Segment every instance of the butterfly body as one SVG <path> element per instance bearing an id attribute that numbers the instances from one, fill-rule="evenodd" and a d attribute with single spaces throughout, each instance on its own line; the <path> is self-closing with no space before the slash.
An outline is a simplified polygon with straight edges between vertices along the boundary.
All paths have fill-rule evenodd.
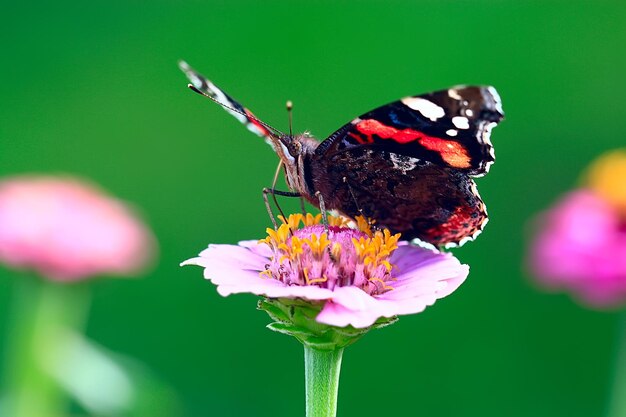
<path id="1" fill-rule="evenodd" d="M 287 186 L 318 208 L 322 200 L 326 209 L 334 209 L 349 217 L 364 216 L 373 220 L 376 225 L 401 233 L 405 239 L 418 239 L 437 246 L 458 246 L 476 237 L 481 231 L 488 219 L 485 205 L 479 195 L 473 178 L 485 175 L 496 158 L 490 140 L 491 129 L 504 117 L 500 99 L 494 87 L 460 86 L 432 93 L 404 98 L 366 113 L 351 121 L 321 142 L 307 135 L 285 135 L 261 122 L 250 112 L 188 66 L 182 62 L 181 67 L 192 82 L 195 89 L 211 97 L 230 110 L 237 109 L 236 117 L 252 131 L 264 137 L 278 155 L 283 165 Z"/>

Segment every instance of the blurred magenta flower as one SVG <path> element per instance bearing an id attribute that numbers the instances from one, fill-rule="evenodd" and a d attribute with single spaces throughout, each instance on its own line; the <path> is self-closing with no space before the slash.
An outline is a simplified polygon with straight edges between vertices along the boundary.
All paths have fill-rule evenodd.
<path id="1" fill-rule="evenodd" d="M 194 264 L 205 268 L 204 276 L 215 284 L 219 293 L 224 296 L 236 293 L 252 293 L 274 299 L 304 299 L 322 309 L 316 317 L 318 323 L 341 327 L 350 325 L 357 329 L 373 325 L 379 318 L 389 318 L 399 315 L 419 313 L 438 299 L 447 296 L 457 289 L 468 275 L 469 267 L 461 264 L 453 255 L 409 245 L 405 242 L 399 242 L 400 235 L 391 235 L 388 230 L 372 232 L 364 220 L 359 219 L 358 228 L 349 228 L 346 219 L 329 216 L 329 230 L 320 224 L 321 216 L 303 215 L 290 215 L 277 230 L 267 229 L 268 237 L 260 241 L 245 241 L 235 245 L 211 245 L 197 257 L 186 261 L 182 265 Z M 301 222 L 305 227 L 299 228 Z"/>
<path id="2" fill-rule="evenodd" d="M 0 181 L 0 261 L 11 267 L 33 269 L 45 277 L 59 281 L 74 281 L 100 274 L 129 274 L 143 267 L 151 257 L 155 246 L 153 235 L 132 211 L 122 202 L 108 195 L 93 184 L 71 177 L 24 175 L 6 178 Z"/>
<path id="3" fill-rule="evenodd" d="M 562 289 L 570 292 L 584 304 L 595 307 L 611 307 L 626 303 L 626 151 L 614 151 L 603 156 L 593 163 L 585 175 L 583 188 L 568 193 L 551 208 L 540 216 L 537 222 L 537 231 L 530 249 L 530 267 L 539 284 L 549 289 L 556 290 Z"/>

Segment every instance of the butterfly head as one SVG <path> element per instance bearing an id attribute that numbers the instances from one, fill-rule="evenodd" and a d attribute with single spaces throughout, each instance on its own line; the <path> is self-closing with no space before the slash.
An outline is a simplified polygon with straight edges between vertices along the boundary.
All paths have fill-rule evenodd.
<path id="1" fill-rule="evenodd" d="M 272 136 L 268 138 L 268 142 L 272 147 L 280 159 L 284 168 L 287 184 L 293 189 L 303 194 L 308 194 L 305 182 L 305 166 L 307 158 L 313 153 L 318 142 L 306 133 L 297 135 L 288 135 Z"/>
<path id="2" fill-rule="evenodd" d="M 270 136 L 267 141 L 274 150 L 285 165 L 290 165 L 297 164 L 299 159 L 300 159 L 314 150 L 318 142 L 306 133 L 298 135 L 291 135 L 287 134 L 283 135 Z"/>
<path id="3" fill-rule="evenodd" d="M 283 163 L 288 164 L 293 164 L 297 159 L 299 155 L 300 151 L 300 147 L 295 141 L 293 136 L 289 135 L 282 135 L 271 138 L 271 145 Z"/>

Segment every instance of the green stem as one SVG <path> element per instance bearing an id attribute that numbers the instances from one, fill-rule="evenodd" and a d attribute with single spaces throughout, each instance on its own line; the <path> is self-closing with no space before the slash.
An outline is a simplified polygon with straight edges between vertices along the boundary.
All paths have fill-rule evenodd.
<path id="1" fill-rule="evenodd" d="M 613 387 L 610 395 L 608 417 L 621 417 L 626 416 L 626 313 L 622 313 L 618 321 L 618 331 L 616 343 L 616 348 L 615 363 L 613 371 Z"/>
<path id="2" fill-rule="evenodd" d="M 80 328 L 84 326 L 89 304 L 87 289 L 83 285 L 47 282 L 37 277 L 22 276 L 16 278 L 16 288 L 7 336 L 9 343 L 5 365 L 7 381 L 6 415 L 13 417 L 55 417 L 62 416 L 67 406 L 67 399 L 56 382 L 45 369 L 53 362 L 62 340 L 63 330 L 69 328 Z"/>
<path id="3" fill-rule="evenodd" d="M 305 357 L 305 380 L 306 402 L 306 417 L 335 417 L 337 408 L 337 399 L 339 384 L 339 380 L 343 349 L 338 349 L 330 351 L 323 351 L 314 349 L 305 345 L 304 347 Z"/>

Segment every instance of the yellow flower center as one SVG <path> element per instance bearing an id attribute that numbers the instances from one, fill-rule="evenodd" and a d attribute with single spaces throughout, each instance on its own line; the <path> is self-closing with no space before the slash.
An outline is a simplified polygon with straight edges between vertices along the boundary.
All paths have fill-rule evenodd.
<path id="1" fill-rule="evenodd" d="M 392 264 L 389 259 L 398 246 L 400 234 L 393 235 L 386 229 L 373 231 L 371 225 L 362 217 L 358 217 L 355 222 L 343 217 L 328 216 L 328 228 L 321 224 L 322 218 L 321 214 L 314 216 L 310 214 L 292 214 L 287 219 L 281 218 L 282 223 L 276 230 L 267 228 L 267 237 L 259 242 L 269 245 L 273 252 L 271 262 L 261 274 L 270 278 L 277 279 L 290 285 L 315 285 L 331 289 L 337 286 L 354 285 L 369 293 L 380 293 L 393 289 Z"/>

